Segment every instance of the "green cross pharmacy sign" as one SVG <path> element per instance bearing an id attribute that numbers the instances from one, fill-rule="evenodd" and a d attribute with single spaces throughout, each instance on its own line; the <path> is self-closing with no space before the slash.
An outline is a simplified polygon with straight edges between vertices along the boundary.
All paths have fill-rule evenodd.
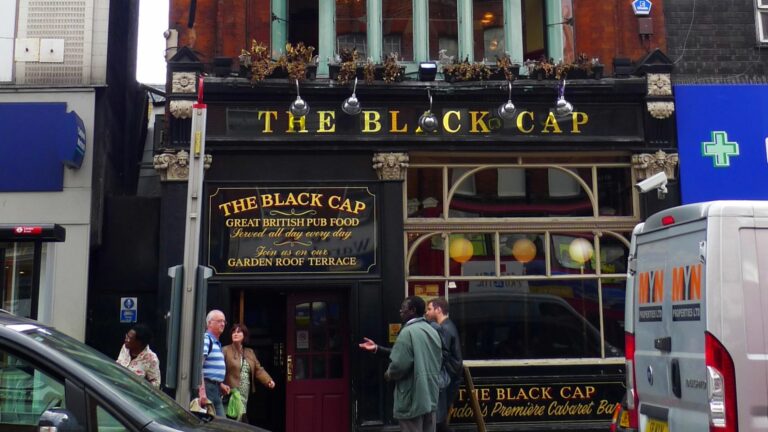
<path id="1" fill-rule="evenodd" d="M 702 156 L 707 157 L 712 157 L 713 166 L 717 168 L 723 168 L 730 167 L 730 158 L 739 155 L 739 144 L 736 142 L 732 142 L 728 141 L 728 137 L 726 131 L 711 131 L 711 141 L 702 142 Z"/>

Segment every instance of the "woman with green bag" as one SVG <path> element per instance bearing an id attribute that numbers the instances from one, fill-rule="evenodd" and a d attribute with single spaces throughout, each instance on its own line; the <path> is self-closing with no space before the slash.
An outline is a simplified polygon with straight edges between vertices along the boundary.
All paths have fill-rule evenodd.
<path id="1" fill-rule="evenodd" d="M 269 389 L 274 389 L 275 384 L 272 378 L 261 366 L 253 350 L 243 346 L 248 337 L 248 328 L 240 323 L 233 325 L 231 332 L 232 343 L 222 348 L 226 366 L 226 374 L 224 382 L 233 390 L 226 410 L 229 415 L 229 404 L 233 403 L 232 399 L 236 397 L 240 400 L 242 407 L 240 415 L 240 421 L 248 423 L 246 412 L 249 395 L 255 391 L 255 385 L 256 379 Z M 234 397 L 234 389 L 238 389 L 239 395 Z M 234 405 L 232 412 L 237 413 Z"/>

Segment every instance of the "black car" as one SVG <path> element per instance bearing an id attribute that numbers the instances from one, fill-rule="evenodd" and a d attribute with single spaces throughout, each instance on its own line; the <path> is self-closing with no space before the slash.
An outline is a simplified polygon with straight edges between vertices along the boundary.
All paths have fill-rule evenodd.
<path id="1" fill-rule="evenodd" d="M 32 320 L 16 317 L 0 309 L 0 430 L 31 431 L 148 431 L 264 431 L 254 427 L 224 419 L 201 418 L 192 414 L 169 397 L 138 378 L 111 359 L 82 343 L 51 328 Z"/>

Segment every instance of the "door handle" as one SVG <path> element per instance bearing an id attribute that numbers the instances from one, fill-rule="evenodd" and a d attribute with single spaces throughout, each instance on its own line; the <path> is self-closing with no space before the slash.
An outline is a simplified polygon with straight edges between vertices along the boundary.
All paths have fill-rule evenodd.
<path id="1" fill-rule="evenodd" d="M 287 355 L 286 367 L 287 375 L 287 382 L 291 382 L 293 378 L 293 366 L 292 355 Z"/>
<path id="2" fill-rule="evenodd" d="M 672 389 L 673 393 L 676 397 L 681 398 L 682 393 L 681 392 L 681 379 L 680 368 L 678 359 L 673 359 L 671 363 L 671 373 Z"/>

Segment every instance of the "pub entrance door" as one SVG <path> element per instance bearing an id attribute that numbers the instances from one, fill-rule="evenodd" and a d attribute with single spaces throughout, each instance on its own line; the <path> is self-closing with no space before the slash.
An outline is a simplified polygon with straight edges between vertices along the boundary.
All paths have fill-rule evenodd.
<path id="1" fill-rule="evenodd" d="M 349 430 L 349 346 L 346 300 L 340 293 L 326 293 L 305 292 L 287 295 L 286 304 L 286 432 L 345 432 Z"/>

